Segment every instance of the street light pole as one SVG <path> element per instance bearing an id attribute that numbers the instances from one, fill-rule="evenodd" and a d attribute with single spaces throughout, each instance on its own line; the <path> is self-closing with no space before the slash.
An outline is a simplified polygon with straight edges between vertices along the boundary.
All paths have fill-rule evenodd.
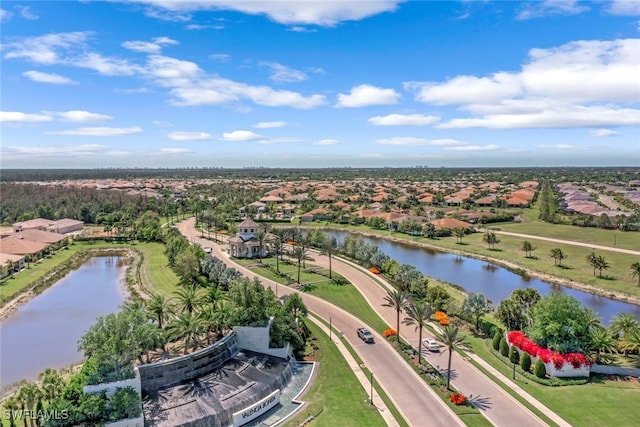
<path id="1" fill-rule="evenodd" d="M 329 332 L 329 336 L 331 342 L 332 340 L 332 317 L 330 316 Z"/>
<path id="2" fill-rule="evenodd" d="M 370 401 L 372 406 L 374 405 L 373 396 L 373 373 L 371 370 L 370 375 L 370 388 L 371 386 L 370 395 Z"/>

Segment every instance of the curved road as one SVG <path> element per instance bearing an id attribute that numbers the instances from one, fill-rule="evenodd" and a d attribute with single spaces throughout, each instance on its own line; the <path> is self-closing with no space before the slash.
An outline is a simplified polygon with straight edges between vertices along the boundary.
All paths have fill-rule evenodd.
<path id="1" fill-rule="evenodd" d="M 376 344 L 372 345 L 364 344 L 357 336 L 355 329 L 363 323 L 352 315 L 315 296 L 303 293 L 299 293 L 310 310 L 327 321 L 331 318 L 333 326 L 342 333 L 364 362 L 374 374 L 377 381 L 383 388 L 403 417 L 412 426 L 465 426 L 453 412 L 398 354 L 385 339 L 370 328 L 376 337 Z M 246 276 L 252 278 L 258 276 L 249 270 L 232 262 L 219 246 L 199 236 L 199 232 L 194 228 L 195 218 L 190 218 L 176 225 L 181 233 L 194 243 L 211 246 L 213 255 L 240 271 Z M 280 295 L 298 292 L 291 288 L 281 285 L 277 288 Z M 260 276 L 263 284 L 275 289 L 276 283 Z M 540 424 L 524 424 L 528 425 L 542 425 Z"/>

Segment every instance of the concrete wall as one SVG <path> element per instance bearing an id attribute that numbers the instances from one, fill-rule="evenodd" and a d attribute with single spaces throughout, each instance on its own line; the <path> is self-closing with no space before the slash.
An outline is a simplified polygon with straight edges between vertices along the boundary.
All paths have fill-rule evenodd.
<path id="1" fill-rule="evenodd" d="M 221 366 L 237 352 L 237 342 L 236 333 L 232 332 L 211 346 L 187 355 L 165 361 L 142 365 L 138 366 L 143 391 L 150 391 L 196 378 L 207 374 Z"/>
<path id="2" fill-rule="evenodd" d="M 131 387 L 139 394 L 141 393 L 141 378 L 138 369 L 134 367 L 136 375 L 134 378 L 130 379 L 107 383 L 104 383 L 92 385 L 88 385 L 83 388 L 83 393 L 88 394 L 96 393 L 105 390 L 107 398 L 111 396 L 116 392 L 118 388 L 122 388 Z"/>
<path id="3" fill-rule="evenodd" d="M 615 375 L 640 377 L 640 369 L 638 368 L 625 367 L 608 365 L 603 365 L 593 364 L 591 367 L 591 373 L 596 373 L 610 375 Z"/>
<path id="4" fill-rule="evenodd" d="M 144 416 L 139 417 L 120 420 L 105 424 L 105 427 L 144 427 Z"/>
<path id="5" fill-rule="evenodd" d="M 239 348 L 266 354 L 277 357 L 283 358 L 287 358 L 292 355 L 292 350 L 289 344 L 282 348 L 269 348 L 270 337 L 269 333 L 272 321 L 271 319 L 269 323 L 266 327 L 234 327 L 234 331 L 237 335 L 237 344 Z"/>

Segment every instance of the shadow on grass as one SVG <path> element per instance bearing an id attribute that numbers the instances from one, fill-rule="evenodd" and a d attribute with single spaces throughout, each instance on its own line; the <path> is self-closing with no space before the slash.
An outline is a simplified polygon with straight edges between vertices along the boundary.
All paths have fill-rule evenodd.
<path id="1" fill-rule="evenodd" d="M 557 268 L 565 270 L 571 270 L 574 268 L 568 265 L 556 265 Z"/>
<path id="2" fill-rule="evenodd" d="M 610 281 L 614 281 L 617 279 L 613 276 L 605 275 L 602 276 L 602 275 L 598 277 L 600 279 Z"/>
<path id="3" fill-rule="evenodd" d="M 475 407 L 480 410 L 486 410 L 488 409 L 493 405 L 488 397 L 476 396 L 472 395 L 468 397 L 468 402 Z"/>

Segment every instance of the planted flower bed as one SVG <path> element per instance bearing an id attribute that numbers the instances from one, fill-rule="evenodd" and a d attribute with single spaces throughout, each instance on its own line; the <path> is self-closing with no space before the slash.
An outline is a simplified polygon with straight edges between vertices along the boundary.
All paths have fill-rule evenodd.
<path id="1" fill-rule="evenodd" d="M 533 365 L 539 358 L 545 365 L 547 374 L 554 377 L 580 377 L 589 376 L 590 372 L 590 362 L 582 353 L 571 353 L 561 354 L 540 346 L 527 337 L 521 331 L 512 331 L 507 333 L 507 343 L 516 347 L 521 355 L 524 352 L 528 353 L 531 357 Z"/>

